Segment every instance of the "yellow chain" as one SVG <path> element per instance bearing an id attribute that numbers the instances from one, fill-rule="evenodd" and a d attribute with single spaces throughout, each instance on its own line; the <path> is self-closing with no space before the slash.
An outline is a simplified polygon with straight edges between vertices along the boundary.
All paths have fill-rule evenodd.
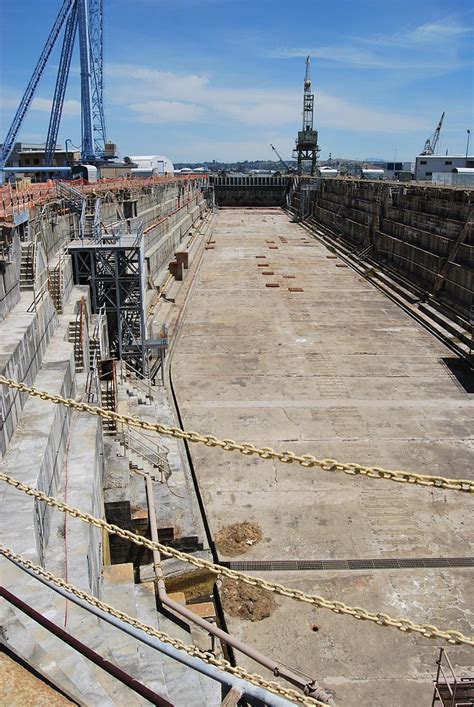
<path id="1" fill-rule="evenodd" d="M 440 638 L 451 644 L 463 644 L 474 647 L 474 638 L 452 629 L 442 629 L 430 624 L 418 624 L 406 618 L 396 618 L 384 613 L 374 613 L 360 607 L 351 607 L 342 602 L 307 593 L 224 567 L 148 539 L 100 519 L 64 503 L 5 474 L 0 471 L 0 480 L 60 511 L 128 540 L 136 544 L 155 550 L 168 557 L 175 557 L 194 566 L 206 569 L 211 572 L 253 586 L 320 608 L 326 609 L 338 614 L 347 615 L 359 620 L 367 620 L 379 625 L 392 627 L 406 633 L 415 632 L 427 638 Z"/>
<path id="2" fill-rule="evenodd" d="M 241 667 L 234 667 L 227 660 L 218 658 L 211 652 L 203 651 L 194 645 L 190 645 L 150 626 L 103 602 L 91 595 L 49 572 L 6 547 L 0 544 L 0 554 L 17 562 L 52 583 L 70 592 L 79 598 L 126 623 L 190 655 L 248 682 L 303 705 L 326 705 L 318 700 L 309 696 L 303 695 L 295 690 L 286 688 L 274 681 L 268 681 L 258 674 L 251 673 Z"/>
<path id="3" fill-rule="evenodd" d="M 371 478 L 382 479 L 428 487 L 432 487 L 474 493 L 474 480 L 457 479 L 440 476 L 428 475 L 398 470 L 390 470 L 379 467 L 364 466 L 356 463 L 343 463 L 333 459 L 318 459 L 311 454 L 298 455 L 291 451 L 276 451 L 270 447 L 259 448 L 250 443 L 239 443 L 229 439 L 219 439 L 212 435 L 191 431 L 186 431 L 180 428 L 147 421 L 135 416 L 125 415 L 71 399 L 51 394 L 46 391 L 0 376 L 0 383 L 44 400 L 71 408 L 127 426 L 153 431 L 163 435 L 198 443 L 214 448 L 219 448 L 225 451 L 238 452 L 247 456 L 256 455 L 263 459 L 274 459 L 284 463 L 296 463 L 307 468 L 318 467 L 326 471 L 341 471 L 352 476 L 362 475 Z"/>

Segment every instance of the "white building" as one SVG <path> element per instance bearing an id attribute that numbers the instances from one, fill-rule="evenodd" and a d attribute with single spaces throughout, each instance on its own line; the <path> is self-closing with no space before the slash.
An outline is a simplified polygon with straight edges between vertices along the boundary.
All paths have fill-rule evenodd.
<path id="1" fill-rule="evenodd" d="M 431 180 L 433 173 L 451 172 L 456 168 L 474 168 L 474 156 L 470 156 L 452 155 L 419 155 L 416 157 L 415 174 L 415 180 Z"/>
<path id="2" fill-rule="evenodd" d="M 474 168 L 466 168 L 455 168 L 450 172 L 434 172 L 432 176 L 432 182 L 436 184 L 440 184 L 452 186 L 469 187 L 474 188 Z"/>
<path id="3" fill-rule="evenodd" d="M 333 178 L 338 176 L 338 170 L 329 166 L 322 166 L 317 168 L 317 171 L 320 177 L 327 178 Z"/>
<path id="4" fill-rule="evenodd" d="M 414 169 L 414 164 L 410 162 L 397 162 L 387 162 L 384 168 L 385 174 L 388 179 L 398 179 L 400 172 L 412 172 Z"/>
<path id="5" fill-rule="evenodd" d="M 140 156 L 130 156 L 131 162 L 136 163 L 137 167 L 131 169 L 132 176 L 146 177 L 153 176 L 169 176 L 174 174 L 174 166 L 170 159 L 164 156 L 158 155 L 142 155 Z"/>

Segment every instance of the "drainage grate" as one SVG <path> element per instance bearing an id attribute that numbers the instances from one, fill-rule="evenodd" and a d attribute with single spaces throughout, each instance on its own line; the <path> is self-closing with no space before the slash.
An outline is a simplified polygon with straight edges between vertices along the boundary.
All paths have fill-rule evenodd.
<path id="1" fill-rule="evenodd" d="M 329 560 L 290 560 L 223 561 L 219 564 L 232 570 L 246 571 L 285 571 L 318 570 L 347 570 L 388 569 L 463 567 L 474 567 L 474 557 L 467 557 L 463 558 L 392 558 L 371 559 Z"/>

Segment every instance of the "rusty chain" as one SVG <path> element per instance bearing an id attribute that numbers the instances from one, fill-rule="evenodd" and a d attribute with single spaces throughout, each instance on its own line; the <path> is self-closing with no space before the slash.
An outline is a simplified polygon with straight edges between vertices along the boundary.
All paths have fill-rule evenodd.
<path id="1" fill-rule="evenodd" d="M 0 544 L 0 554 L 13 560 L 24 567 L 32 570 L 35 574 L 64 589 L 86 602 L 143 632 L 186 653 L 235 676 L 302 705 L 321 705 L 328 706 L 316 699 L 285 687 L 274 681 L 268 681 L 258 674 L 250 672 L 239 666 L 234 667 L 227 660 L 218 658 L 210 651 L 204 651 L 193 645 L 188 644 L 150 626 L 102 601 L 49 572 L 43 568 L 34 564 L 29 560 L 15 553 L 11 549 Z"/>
<path id="2" fill-rule="evenodd" d="M 360 607 L 351 607 L 342 602 L 307 593 L 221 566 L 143 537 L 70 506 L 4 473 L 0 471 L 0 480 L 36 499 L 63 512 L 136 544 L 155 550 L 167 557 L 174 557 L 194 566 L 205 569 L 215 574 L 272 592 L 278 595 L 285 597 L 336 613 L 346 615 L 359 620 L 365 620 L 381 625 L 395 628 L 405 633 L 417 633 L 428 639 L 441 639 L 451 644 L 463 644 L 474 648 L 474 638 L 452 629 L 441 629 L 431 624 L 419 624 L 403 617 L 395 618 L 385 613 L 374 613 Z"/>
<path id="3" fill-rule="evenodd" d="M 200 433 L 158 423 L 153 423 L 135 416 L 125 415 L 71 399 L 64 398 L 0 375 L 0 383 L 46 401 L 61 405 L 127 426 L 156 432 L 162 435 L 232 452 L 239 452 L 246 456 L 256 455 L 263 459 L 274 459 L 287 464 L 295 463 L 307 468 L 318 467 L 326 471 L 339 471 L 354 477 L 360 475 L 370 478 L 390 480 L 394 482 L 474 493 L 474 480 L 443 477 L 399 470 L 389 470 L 382 467 L 366 466 L 355 463 L 345 463 L 332 459 L 318 459 L 310 454 L 298 455 L 291 451 L 277 451 L 268 446 L 260 448 L 250 443 L 239 443 L 230 439 L 219 439 L 213 435 Z"/>

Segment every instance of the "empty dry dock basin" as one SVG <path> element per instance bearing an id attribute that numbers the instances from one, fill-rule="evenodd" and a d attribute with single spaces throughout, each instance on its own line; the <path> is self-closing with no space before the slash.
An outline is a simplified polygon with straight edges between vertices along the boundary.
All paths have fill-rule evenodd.
<path id="1" fill-rule="evenodd" d="M 173 359 L 173 379 L 185 428 L 264 446 L 372 465 L 462 478 L 472 474 L 474 450 L 473 398 L 447 366 L 453 354 L 380 291 L 338 260 L 280 209 L 223 209 L 217 220 L 214 251 L 205 252 L 191 292 Z M 221 557 L 276 581 L 371 610 L 472 633 L 473 569 L 443 561 L 473 555 L 472 496 L 282 464 L 191 444 L 191 453 L 214 537 L 229 524 L 246 521 L 259 524 L 263 539 L 247 546 L 245 554 Z M 440 642 L 363 622 L 277 597 L 266 619 L 252 622 L 228 612 L 229 629 L 275 658 L 306 672 L 335 693 L 337 704 L 371 707 L 412 707 L 430 704 Z M 268 560 L 307 560 L 316 561 L 378 559 L 377 569 L 347 569 L 355 563 L 336 562 L 322 569 L 298 569 L 295 562 L 268 572 Z M 473 665 L 473 650 L 453 645 L 449 655 L 455 664 L 464 668 Z M 441 558 L 441 566 L 429 567 L 430 558 Z M 426 562 L 408 566 L 413 558 L 427 558 Z M 273 275 L 262 275 L 262 262 Z M 406 561 L 383 564 L 382 560 L 397 559 Z"/>

